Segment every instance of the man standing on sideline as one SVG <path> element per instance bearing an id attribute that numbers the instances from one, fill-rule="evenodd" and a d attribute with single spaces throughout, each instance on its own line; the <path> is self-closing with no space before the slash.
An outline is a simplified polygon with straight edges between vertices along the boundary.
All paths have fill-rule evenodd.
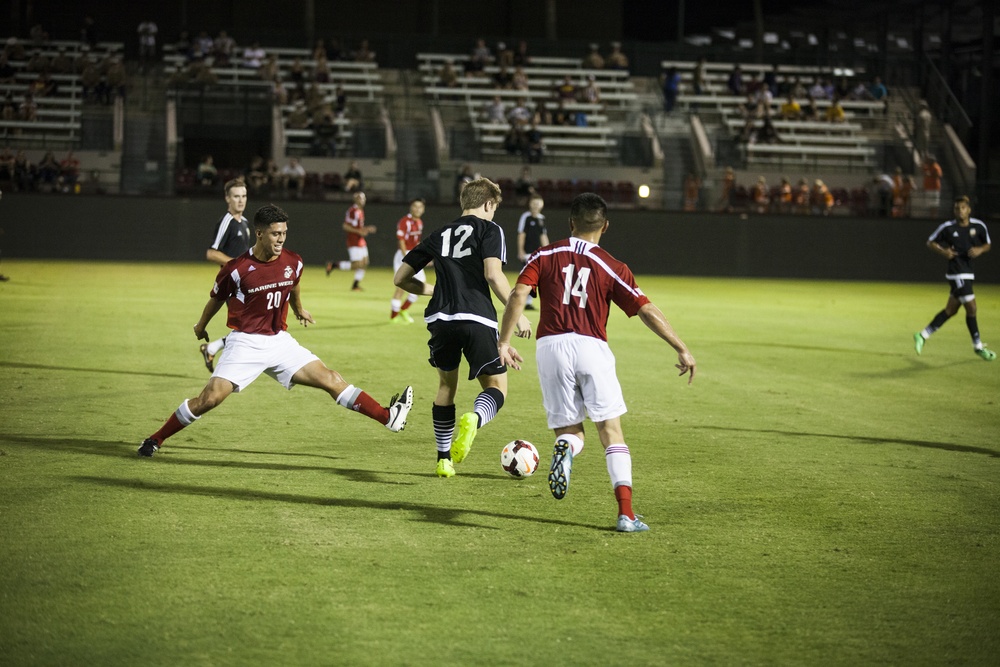
<path id="1" fill-rule="evenodd" d="M 544 201 L 540 194 L 532 194 L 528 202 L 529 210 L 524 212 L 519 219 L 517 231 L 518 260 L 524 265 L 528 259 L 538 248 L 550 244 L 545 223 L 545 217 L 541 212 L 544 206 Z M 530 293 L 525 308 L 527 310 L 534 310 Z"/>
<path id="2" fill-rule="evenodd" d="M 227 211 L 217 224 L 213 242 L 206 252 L 206 260 L 222 267 L 234 258 L 247 253 L 251 246 L 251 235 L 248 221 L 243 215 L 248 202 L 246 185 L 240 177 L 227 182 L 224 189 Z M 209 372 L 213 372 L 214 358 L 224 348 L 226 338 L 222 338 L 200 345 L 199 350 L 203 356 L 204 363 Z"/>
<path id="3" fill-rule="evenodd" d="M 365 225 L 365 218 L 364 209 L 366 202 L 366 193 L 358 191 L 353 194 L 353 204 L 347 211 L 342 228 L 346 234 L 349 261 L 341 261 L 336 267 L 332 260 L 326 263 L 326 273 L 327 277 L 336 268 L 343 270 L 354 270 L 354 281 L 352 285 L 352 291 L 363 291 L 361 285 L 369 260 L 366 236 L 376 232 L 377 228 L 373 225 Z"/>
<path id="4" fill-rule="evenodd" d="M 207 303 L 193 330 L 197 338 L 208 340 L 206 327 L 214 315 L 228 302 L 228 325 L 231 329 L 226 353 L 199 395 L 182 402 L 160 429 L 145 439 L 138 450 L 140 456 L 151 457 L 162 447 L 165 440 L 223 402 L 231 393 L 243 391 L 263 372 L 289 389 L 298 384 L 323 389 L 341 406 L 363 414 L 395 432 L 402 430 L 412 405 L 412 389 L 409 385 L 384 408 L 362 390 L 346 382 L 339 373 L 327 367 L 318 357 L 302 346 L 287 332 L 287 313 L 290 306 L 302 326 L 316 323 L 310 313 L 302 307 L 299 286 L 304 262 L 299 255 L 284 248 L 289 216 L 277 206 L 269 205 L 257 210 L 254 219 L 255 244 L 249 252 L 230 261 L 219 272 Z"/>
<path id="5" fill-rule="evenodd" d="M 499 359 L 497 348 L 497 315 L 490 292 L 506 305 L 511 287 L 501 268 L 506 260 L 506 247 L 503 229 L 492 220 L 502 199 L 499 186 L 484 177 L 466 183 L 460 194 L 462 217 L 432 233 L 405 256 L 394 277 L 394 284 L 414 294 L 431 296 L 424 318 L 429 332 L 430 364 L 438 370 L 439 388 L 432 407 L 432 414 L 437 453 L 436 475 L 449 478 L 455 474 L 454 463 L 461 463 L 468 454 L 478 431 L 496 416 L 503 405 L 507 389 L 506 367 Z M 475 399 L 473 412 L 464 413 L 459 421 L 457 438 L 452 442 L 456 420 L 455 400 L 459 377 L 459 368 L 463 353 L 470 367 L 469 379 L 478 379 L 482 390 Z M 433 259 L 438 283 L 430 285 L 416 278 L 416 274 Z M 519 336 L 529 337 L 531 324 L 523 315 L 516 320 Z"/>
<path id="6" fill-rule="evenodd" d="M 936 314 L 928 326 L 913 335 L 915 350 L 920 355 L 927 339 L 957 313 L 960 306 L 964 306 L 966 313 L 966 322 L 972 341 L 974 353 L 986 361 L 995 361 L 996 353 L 986 347 L 980 338 L 977 319 L 977 308 L 973 287 L 974 279 L 973 260 L 991 249 L 990 239 L 986 225 L 979 219 L 971 218 L 971 205 L 969 197 L 961 196 L 956 199 L 954 205 L 955 218 L 940 225 L 928 239 L 927 246 L 934 252 L 949 260 L 945 277 L 950 285 L 950 294 L 944 309 Z"/>
<path id="7" fill-rule="evenodd" d="M 534 254 L 520 274 L 503 317 L 498 346 L 501 362 L 518 369 L 523 359 L 510 344 L 515 321 L 521 314 L 529 291 L 538 290 L 541 300 L 536 359 L 548 424 L 557 437 L 548 482 L 554 498 L 562 499 L 568 491 L 572 461 L 584 448 L 583 421 L 588 414 L 598 431 L 618 506 L 617 531 L 638 532 L 650 529 L 633 511 L 631 457 L 622 432 L 620 416 L 627 411 L 615 370 L 615 358 L 607 343 L 606 326 L 612 301 L 630 317 L 638 314 L 642 322 L 676 351 L 680 375 L 689 374 L 689 385 L 695 376 L 695 360 L 659 309 L 639 289 L 629 268 L 597 245 L 609 226 L 606 201 L 594 193 L 577 195 L 571 206 L 571 238 L 544 247 Z"/>
<path id="8" fill-rule="evenodd" d="M 423 225 L 421 217 L 425 209 L 425 201 L 419 198 L 411 201 L 408 214 L 398 221 L 396 233 L 398 248 L 395 254 L 393 262 L 394 273 L 400 268 L 404 255 L 417 246 L 422 237 Z M 418 299 L 418 294 L 408 294 L 400 287 L 396 287 L 391 302 L 390 322 L 411 324 L 415 321 L 407 311 Z M 421 282 L 426 282 L 426 277 L 422 268 L 414 277 Z M 403 302 L 403 296 L 408 297 Z"/>

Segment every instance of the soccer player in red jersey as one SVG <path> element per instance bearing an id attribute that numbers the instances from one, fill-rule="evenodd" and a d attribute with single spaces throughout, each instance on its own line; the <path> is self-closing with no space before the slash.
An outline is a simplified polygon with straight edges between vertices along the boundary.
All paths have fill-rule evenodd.
<path id="1" fill-rule="evenodd" d="M 302 307 L 299 286 L 303 263 L 299 255 L 284 248 L 287 232 L 288 215 L 277 206 L 268 205 L 259 209 L 254 216 L 255 243 L 249 252 L 231 260 L 219 272 L 207 303 L 193 330 L 197 338 L 207 340 L 206 327 L 215 314 L 228 302 L 228 325 L 233 331 L 227 337 L 226 353 L 199 395 L 183 402 L 158 431 L 144 440 L 138 451 L 139 456 L 152 457 L 165 440 L 223 402 L 231 393 L 242 391 L 262 373 L 268 374 L 289 389 L 298 384 L 325 390 L 337 403 L 377 421 L 395 433 L 402 430 L 412 403 L 412 389 L 409 385 L 384 408 L 366 393 L 345 381 L 339 373 L 328 368 L 318 357 L 302 346 L 287 332 L 286 319 L 289 305 L 302 326 L 315 323 L 311 314 Z"/>
<path id="2" fill-rule="evenodd" d="M 418 245 L 421 239 L 423 230 L 423 223 L 421 217 L 425 209 L 425 201 L 419 198 L 411 201 L 408 214 L 398 221 L 396 233 L 398 248 L 395 254 L 393 262 L 394 274 L 402 264 L 403 256 Z M 390 322 L 411 324 L 415 321 L 407 311 L 418 299 L 418 294 L 409 294 L 400 287 L 396 287 L 391 302 Z M 414 277 L 424 283 L 427 278 L 422 268 Z M 402 300 L 406 296 L 406 301 Z"/>
<path id="3" fill-rule="evenodd" d="M 342 261 L 336 267 L 332 261 L 327 262 L 326 271 L 327 277 L 336 268 L 343 270 L 354 270 L 354 281 L 352 287 L 352 291 L 362 291 L 361 282 L 364 277 L 366 268 L 369 263 L 369 255 L 365 236 L 376 232 L 377 228 L 373 225 L 366 225 L 364 210 L 366 199 L 365 193 L 360 191 L 353 194 L 353 204 L 346 213 L 342 227 L 346 234 L 349 261 Z"/>
<path id="4" fill-rule="evenodd" d="M 536 289 L 541 302 L 536 359 L 548 424 L 557 435 L 549 478 L 550 491 L 557 500 L 563 498 L 568 490 L 572 461 L 584 448 L 583 420 L 588 415 L 597 427 L 618 506 L 617 531 L 638 532 L 650 529 L 632 510 L 631 456 L 622 432 L 620 416 L 627 411 L 615 370 L 615 358 L 607 343 L 606 325 L 612 301 L 630 317 L 638 314 L 643 323 L 676 350 L 680 375 L 689 374 L 689 384 L 695 376 L 695 360 L 659 309 L 640 291 L 629 268 L 597 245 L 608 228 L 606 201 L 594 193 L 583 193 L 571 202 L 571 238 L 540 248 L 528 260 L 509 299 L 500 328 L 498 346 L 501 362 L 519 370 L 523 359 L 510 344 L 518 317 L 522 314 L 528 294 Z"/>

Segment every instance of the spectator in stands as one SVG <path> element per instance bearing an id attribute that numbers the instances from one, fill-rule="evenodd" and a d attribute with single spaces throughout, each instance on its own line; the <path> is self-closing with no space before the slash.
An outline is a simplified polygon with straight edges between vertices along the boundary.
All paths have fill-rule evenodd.
<path id="1" fill-rule="evenodd" d="M 454 196 L 455 201 L 459 201 L 462 190 L 466 184 L 474 180 L 476 180 L 481 176 L 478 174 L 473 172 L 471 165 L 466 163 L 462 165 L 461 169 L 456 175 Z"/>
<path id="2" fill-rule="evenodd" d="M 588 75 L 587 84 L 580 92 L 580 100 L 585 103 L 594 104 L 599 104 L 601 100 L 601 94 L 594 75 Z"/>
<path id="3" fill-rule="evenodd" d="M 869 101 L 874 99 L 870 92 L 870 86 L 865 84 L 865 82 L 859 80 L 846 97 L 845 99 L 865 101 Z"/>
<path id="4" fill-rule="evenodd" d="M 587 69 L 603 69 L 605 65 L 604 58 L 600 55 L 598 43 L 591 43 L 589 46 L 589 53 L 583 58 L 582 66 Z"/>
<path id="5" fill-rule="evenodd" d="M 478 76 L 483 75 L 485 66 L 489 64 L 492 60 L 491 52 L 484 39 L 478 38 L 471 52 L 465 67 L 465 73 L 469 75 Z"/>
<path id="6" fill-rule="evenodd" d="M 95 21 L 91 15 L 85 15 L 81 28 L 79 36 L 80 41 L 92 48 L 96 45 L 99 40 Z"/>
<path id="7" fill-rule="evenodd" d="M 902 217 L 911 217 L 912 213 L 912 200 L 913 194 L 917 188 L 915 178 L 911 175 L 907 175 L 904 180 L 902 195 Z"/>
<path id="8" fill-rule="evenodd" d="M 852 89 L 846 78 L 842 76 L 834 87 L 833 93 L 830 99 L 844 99 L 849 95 Z"/>
<path id="9" fill-rule="evenodd" d="M 532 175 L 530 166 L 524 166 L 518 179 L 514 185 L 515 201 L 518 206 L 526 206 L 532 196 L 537 193 L 535 180 Z"/>
<path id="10" fill-rule="evenodd" d="M 208 187 L 214 186 L 218 177 L 218 172 L 212 155 L 205 155 L 196 170 L 196 179 L 201 186 Z"/>
<path id="11" fill-rule="evenodd" d="M 58 84 L 51 76 L 47 70 L 40 74 L 36 80 L 32 82 L 30 88 L 36 99 L 53 96 L 58 92 Z"/>
<path id="12" fill-rule="evenodd" d="M 780 106 L 779 113 L 782 120 L 799 120 L 802 115 L 802 109 L 791 92 L 788 95 L 787 100 Z"/>
<path id="13" fill-rule="evenodd" d="M 807 96 L 809 91 L 805 85 L 800 81 L 798 76 L 794 76 L 789 86 L 789 94 L 796 98 L 803 98 Z"/>
<path id="14" fill-rule="evenodd" d="M 535 124 L 531 123 L 525 132 L 525 156 L 529 163 L 537 163 L 541 161 L 544 151 L 543 137 L 541 132 Z"/>
<path id="15" fill-rule="evenodd" d="M 302 97 L 308 112 L 314 115 L 314 121 L 320 120 L 316 115 L 319 111 L 320 107 L 324 104 L 324 96 L 318 82 L 312 82 Z"/>
<path id="16" fill-rule="evenodd" d="M 706 59 L 702 57 L 698 59 L 698 60 L 692 73 L 692 90 L 695 95 L 701 95 L 707 90 L 706 73 Z"/>
<path id="17" fill-rule="evenodd" d="M 676 67 L 669 67 L 661 77 L 662 89 L 664 101 L 664 109 L 665 113 L 671 113 L 674 107 L 680 90 L 681 78 Z"/>
<path id="18" fill-rule="evenodd" d="M 17 120 L 18 111 L 17 106 L 13 98 L 13 91 L 8 91 L 0 108 L 0 120 L 7 121 L 13 121 Z"/>
<path id="19" fill-rule="evenodd" d="M 141 21 L 137 28 L 139 44 L 139 52 L 140 66 L 144 72 L 147 64 L 156 61 L 156 42 L 158 30 L 157 24 L 151 20 Z"/>
<path id="20" fill-rule="evenodd" d="M 4 53 L 13 61 L 20 61 L 25 59 L 25 51 L 23 45 L 15 36 L 10 36 L 5 43 Z"/>
<path id="21" fill-rule="evenodd" d="M 288 90 L 281 78 L 280 74 L 276 74 L 272 81 L 272 103 L 276 105 L 283 106 L 289 102 L 289 95 Z"/>
<path id="22" fill-rule="evenodd" d="M 611 42 L 611 51 L 606 61 L 606 66 L 608 69 L 619 70 L 628 70 L 629 66 L 629 60 L 621 50 L 621 44 L 618 42 Z"/>
<path id="23" fill-rule="evenodd" d="M 512 79 L 512 89 L 517 90 L 527 90 L 529 87 L 528 78 L 522 66 L 518 65 L 515 69 Z"/>
<path id="24" fill-rule="evenodd" d="M 328 61 L 325 56 L 323 56 L 315 60 L 312 76 L 314 83 L 325 84 L 330 82 L 331 76 Z"/>
<path id="25" fill-rule="evenodd" d="M 513 57 L 513 65 L 517 68 L 526 66 L 531 63 L 531 58 L 529 54 L 527 41 L 522 39 L 523 40 L 519 40 L 518 46 Z"/>
<path id="26" fill-rule="evenodd" d="M 828 99 L 827 91 L 823 84 L 823 79 L 817 78 L 812 86 L 809 88 L 808 93 L 810 97 L 817 100 L 822 99 Z"/>
<path id="27" fill-rule="evenodd" d="M 331 38 L 326 49 L 327 58 L 329 62 L 340 61 L 344 56 L 339 41 L 335 38 Z"/>
<path id="28" fill-rule="evenodd" d="M 922 163 L 924 197 L 928 207 L 927 212 L 928 216 L 933 217 L 937 216 L 940 203 L 940 197 L 942 184 L 943 170 L 934 155 L 928 154 Z"/>
<path id="29" fill-rule="evenodd" d="M 305 183 L 306 177 L 306 171 L 296 157 L 290 157 L 288 163 L 281 169 L 281 180 L 286 192 L 292 192 L 296 198 L 301 198 Z"/>
<path id="30" fill-rule="evenodd" d="M 503 139 L 503 146 L 506 152 L 510 155 L 524 155 L 527 145 L 527 139 L 525 135 L 525 125 L 512 122 L 509 127 Z"/>
<path id="31" fill-rule="evenodd" d="M 684 193 L 683 208 L 684 212 L 693 212 L 698 210 L 699 206 L 699 202 L 701 185 L 701 181 L 694 172 L 689 172 L 685 178 L 683 188 Z"/>
<path id="32" fill-rule="evenodd" d="M 497 43 L 497 51 L 496 62 L 499 67 L 508 69 L 514 67 L 514 52 L 502 41 Z"/>
<path id="33" fill-rule="evenodd" d="M 27 192 L 35 190 L 36 176 L 35 166 L 30 161 L 23 150 L 18 150 L 14 159 L 13 168 L 13 178 L 16 191 Z"/>
<path id="34" fill-rule="evenodd" d="M 314 135 L 312 145 L 312 155 L 335 156 L 337 151 L 337 145 L 338 127 L 335 122 L 332 110 L 326 110 L 319 123 L 313 125 L 313 131 Z"/>
<path id="35" fill-rule="evenodd" d="M 886 99 L 889 93 L 886 87 L 879 76 L 875 76 L 869 89 L 869 93 L 872 99 L 878 101 Z"/>
<path id="36" fill-rule="evenodd" d="M 724 172 L 719 199 L 717 203 L 717 210 L 723 212 L 731 212 L 733 209 L 734 199 L 736 190 L 735 175 L 734 171 L 732 167 L 726 167 Z"/>
<path id="37" fill-rule="evenodd" d="M 752 201 L 755 212 L 761 214 L 767 212 L 770 202 L 769 189 L 765 177 L 761 174 L 752 189 L 751 196 Z"/>
<path id="38" fill-rule="evenodd" d="M 554 93 L 554 97 L 559 100 L 573 101 L 576 97 L 576 87 L 570 75 L 566 74 L 563 79 L 555 88 Z"/>
<path id="39" fill-rule="evenodd" d="M 225 30 L 221 30 L 213 42 L 213 47 L 212 52 L 214 59 L 213 66 L 225 67 L 229 66 L 233 58 L 236 48 L 236 42 L 229 36 Z"/>
<path id="40" fill-rule="evenodd" d="M 438 73 L 438 85 L 445 87 L 458 87 L 458 74 L 454 67 L 452 60 L 446 60 L 442 66 Z"/>
<path id="41" fill-rule="evenodd" d="M 37 46 L 41 46 L 50 39 L 49 34 L 40 23 L 33 25 L 29 31 L 29 36 L 33 44 Z"/>
<path id="42" fill-rule="evenodd" d="M 333 104 L 333 109 L 334 113 L 337 117 L 341 117 L 345 115 L 347 110 L 347 96 L 342 84 L 338 84 L 335 89 Z"/>
<path id="43" fill-rule="evenodd" d="M 485 105 L 484 119 L 489 123 L 502 123 L 506 122 L 506 107 L 500 96 L 495 96 L 492 100 Z"/>
<path id="44" fill-rule="evenodd" d="M 362 39 L 357 50 L 353 53 L 353 58 L 355 62 L 375 62 L 376 58 L 376 53 L 370 49 L 368 39 Z"/>
<path id="45" fill-rule="evenodd" d="M 60 174 L 60 166 L 52 151 L 47 151 L 44 155 L 41 161 L 37 166 L 37 174 L 39 189 L 44 192 L 51 192 L 57 188 Z"/>
<path id="46" fill-rule="evenodd" d="M 846 115 L 839 97 L 835 97 L 825 112 L 825 121 L 833 123 L 842 123 L 846 121 Z"/>
<path id="47" fill-rule="evenodd" d="M 306 78 L 306 74 L 305 67 L 300 56 L 295 56 L 288 70 L 287 79 L 293 86 L 304 85 Z"/>
<path id="48" fill-rule="evenodd" d="M 213 55 L 214 45 L 213 39 L 208 35 L 207 31 L 200 31 L 199 35 L 195 41 L 193 48 L 193 58 L 198 59 L 205 59 L 210 57 Z"/>
<path id="49" fill-rule="evenodd" d="M 244 49 L 242 57 L 242 65 L 247 68 L 259 70 L 263 65 L 267 56 L 266 52 L 260 45 L 258 41 L 254 41 L 252 44 Z"/>
<path id="50" fill-rule="evenodd" d="M 740 65 L 736 64 L 730 74 L 727 80 L 727 88 L 730 95 L 744 95 L 744 86 L 742 72 Z"/>
<path id="51" fill-rule="evenodd" d="M 807 215 L 810 210 L 811 191 L 807 179 L 801 178 L 793 194 L 794 208 L 795 213 L 801 215 Z"/>
<path id="52" fill-rule="evenodd" d="M 362 174 L 356 161 L 351 161 L 346 172 L 343 174 L 343 184 L 345 192 L 358 192 L 364 190 L 364 182 Z"/>
<path id="53" fill-rule="evenodd" d="M 767 87 L 774 98 L 778 93 L 778 65 L 774 64 L 770 70 L 764 74 L 763 85 Z"/>
<path id="54" fill-rule="evenodd" d="M 322 38 L 317 40 L 311 54 L 310 58 L 315 61 L 322 57 L 325 58 L 328 56 L 325 42 Z"/>
<path id="55" fill-rule="evenodd" d="M 14 84 L 16 77 L 16 69 L 11 65 L 7 54 L 4 53 L 0 55 L 0 84 Z"/>
<path id="56" fill-rule="evenodd" d="M 882 173 L 873 177 L 873 185 L 877 194 L 878 202 L 877 215 L 880 217 L 889 217 L 891 211 L 894 185 L 893 178 L 888 174 Z"/>
<path id="57" fill-rule="evenodd" d="M 73 191 L 78 193 L 78 182 L 80 166 L 80 161 L 76 158 L 71 148 L 60 162 L 60 180 L 63 194 Z"/>
<path id="58" fill-rule="evenodd" d="M 289 128 L 298 130 L 305 129 L 309 126 L 310 120 L 309 114 L 303 100 L 298 100 L 294 103 L 293 108 L 287 117 L 286 121 Z"/>
<path id="59" fill-rule="evenodd" d="M 279 65 L 276 56 L 273 54 L 268 54 L 258 70 L 258 75 L 261 80 L 266 81 L 273 81 L 276 77 L 280 77 L 281 73 Z M 244 54 L 244 58 L 246 58 L 246 51 Z M 244 60 L 244 64 L 246 64 L 247 60 Z"/>
<path id="60" fill-rule="evenodd" d="M 553 115 L 545 102 L 540 104 L 536 105 L 533 121 L 536 125 L 553 125 Z"/>
<path id="61" fill-rule="evenodd" d="M 47 57 L 39 50 L 34 52 L 33 56 L 28 61 L 25 67 L 25 72 L 40 73 L 49 69 L 50 63 Z"/>
<path id="62" fill-rule="evenodd" d="M 567 100 L 563 99 L 559 99 L 556 108 L 552 114 L 551 119 L 551 125 L 560 126 L 570 126 L 575 125 L 575 117 L 573 113 L 566 108 Z"/>
<path id="63" fill-rule="evenodd" d="M 775 128 L 770 117 L 764 116 L 761 127 L 751 138 L 751 143 L 755 142 L 762 144 L 776 144 L 782 141 Z"/>
<path id="64" fill-rule="evenodd" d="M 749 80 L 744 82 L 744 91 L 748 94 L 753 96 L 756 98 L 758 92 L 762 86 L 762 82 L 758 80 L 756 72 L 751 72 L 749 76 Z"/>
<path id="65" fill-rule="evenodd" d="M 116 97 L 125 98 L 126 94 L 127 75 L 125 67 L 121 57 L 116 56 L 112 61 L 106 73 L 107 88 L 108 96 L 112 95 Z M 209 68 L 202 68 L 206 70 Z"/>
<path id="66" fill-rule="evenodd" d="M 38 107 L 31 92 L 29 91 L 24 94 L 23 99 L 19 107 L 18 120 L 30 122 L 37 121 L 37 115 Z"/>
<path id="67" fill-rule="evenodd" d="M 74 73 L 74 63 L 67 53 L 65 47 L 60 46 L 56 55 L 53 59 L 51 65 L 51 72 L 58 74 L 70 74 Z"/>
<path id="68" fill-rule="evenodd" d="M 930 147 L 931 131 L 933 120 L 933 116 L 926 100 L 920 100 L 919 107 L 915 119 L 913 135 L 914 139 L 914 143 L 919 155 L 923 158 L 927 156 Z"/>
<path id="69" fill-rule="evenodd" d="M 834 203 L 834 199 L 828 188 L 821 179 L 816 179 L 812 190 L 810 202 L 812 213 L 827 216 L 831 214 Z"/>
<path id="70" fill-rule="evenodd" d="M 776 206 L 779 213 L 786 214 L 792 212 L 793 200 L 793 189 L 788 179 L 782 176 L 780 186 L 779 186 Z"/>
<path id="71" fill-rule="evenodd" d="M 807 95 L 806 103 L 802 108 L 802 119 L 806 121 L 814 121 L 818 120 L 818 107 L 816 103 L 816 100 L 811 91 Z"/>
<path id="72" fill-rule="evenodd" d="M 527 107 L 526 99 L 522 97 L 517 99 L 515 106 L 511 109 L 506 118 L 512 125 L 520 127 L 526 124 L 532 119 L 533 115 Z"/>
<path id="73" fill-rule="evenodd" d="M 506 65 L 501 64 L 497 72 L 493 76 L 492 80 L 495 87 L 499 89 L 510 89 L 513 81 L 513 75 L 508 69 Z"/>
<path id="74" fill-rule="evenodd" d="M 258 155 L 253 157 L 248 168 L 245 170 L 245 180 L 252 194 L 259 194 L 264 191 L 268 184 L 267 166 L 265 160 Z"/>

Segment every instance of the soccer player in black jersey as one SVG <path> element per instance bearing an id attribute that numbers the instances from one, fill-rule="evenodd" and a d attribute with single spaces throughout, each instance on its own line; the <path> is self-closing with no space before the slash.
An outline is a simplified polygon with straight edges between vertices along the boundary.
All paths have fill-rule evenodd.
<path id="1" fill-rule="evenodd" d="M 511 289 L 502 267 L 506 260 L 506 244 L 503 229 L 492 220 L 502 199 L 499 186 L 484 177 L 465 184 L 461 192 L 462 217 L 430 234 L 405 256 L 394 277 L 395 285 L 415 294 L 431 296 L 424 314 L 429 332 L 430 364 L 439 370 L 439 387 L 432 409 L 432 414 L 438 459 L 436 467 L 437 476 L 450 477 L 455 474 L 454 463 L 460 463 L 467 455 L 478 430 L 496 416 L 503 404 L 507 390 L 506 366 L 500 361 L 498 350 L 498 320 L 491 293 L 506 305 Z M 474 403 L 474 411 L 463 414 L 459 421 L 457 438 L 452 442 L 456 421 L 455 400 L 459 377 L 458 371 L 463 353 L 470 366 L 469 379 L 478 379 L 482 388 Z M 415 278 L 415 274 L 433 259 L 437 283 L 431 286 Z M 530 337 L 531 323 L 522 314 L 517 323 L 517 336 Z"/>
<path id="2" fill-rule="evenodd" d="M 977 309 L 973 287 L 974 275 L 973 260 L 991 249 L 990 239 L 986 225 L 979 219 L 971 218 L 971 205 L 968 196 L 961 196 L 954 201 L 954 219 L 940 225 L 929 238 L 927 245 L 932 251 L 948 259 L 946 278 L 952 288 L 945 308 L 936 315 L 927 327 L 913 335 L 916 353 L 921 354 L 926 340 L 963 306 L 966 312 L 966 321 L 975 353 L 984 360 L 992 361 L 996 360 L 996 353 L 985 347 L 980 338 L 977 320 Z"/>

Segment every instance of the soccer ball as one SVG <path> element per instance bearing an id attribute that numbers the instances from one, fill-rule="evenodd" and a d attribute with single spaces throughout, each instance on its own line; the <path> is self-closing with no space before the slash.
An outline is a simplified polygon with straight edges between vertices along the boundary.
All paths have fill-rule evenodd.
<path id="1" fill-rule="evenodd" d="M 530 476 L 537 470 L 539 459 L 539 453 L 533 444 L 525 440 L 517 439 L 505 445 L 501 452 L 500 461 L 502 469 L 512 477 L 521 478 Z"/>

